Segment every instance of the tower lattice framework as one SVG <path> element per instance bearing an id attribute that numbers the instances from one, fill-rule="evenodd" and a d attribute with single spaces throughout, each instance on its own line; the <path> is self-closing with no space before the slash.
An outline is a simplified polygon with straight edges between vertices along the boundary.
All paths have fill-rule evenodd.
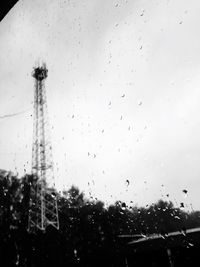
<path id="1" fill-rule="evenodd" d="M 32 156 L 32 168 L 33 180 L 30 187 L 30 200 L 29 219 L 29 223 L 28 227 L 29 231 L 35 231 L 36 229 L 45 230 L 48 225 L 51 225 L 57 229 L 59 229 L 59 223 L 57 202 L 57 198 L 55 190 L 54 172 L 53 167 L 52 147 L 50 137 L 50 133 L 48 115 L 46 94 L 45 85 L 45 80 L 47 77 L 48 71 L 45 64 L 41 66 L 35 67 L 32 75 L 35 79 L 34 98 L 34 120 L 33 133 Z"/>

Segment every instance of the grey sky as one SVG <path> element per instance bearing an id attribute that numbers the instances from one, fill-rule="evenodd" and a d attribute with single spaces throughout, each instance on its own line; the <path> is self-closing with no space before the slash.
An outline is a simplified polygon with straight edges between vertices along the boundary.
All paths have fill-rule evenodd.
<path id="1" fill-rule="evenodd" d="M 45 61 L 49 70 L 49 76 L 46 82 L 50 120 L 53 127 L 52 136 L 57 183 L 60 189 L 63 185 L 67 188 L 73 183 L 87 192 L 91 190 L 93 195 L 108 201 L 119 199 L 145 204 L 156 200 L 162 196 L 167 199 L 166 194 L 178 202 L 192 203 L 195 208 L 200 208 L 198 196 L 200 183 L 199 179 L 200 171 L 200 131 L 199 106 L 200 92 L 199 88 L 200 52 L 199 22 L 200 2 L 196 0 L 188 1 L 184 0 L 114 0 L 73 0 L 69 1 L 53 0 L 33 1 L 25 0 L 19 2 L 4 19 L 0 25 L 0 116 L 25 111 L 17 116 L 0 119 L 0 156 L 1 168 L 16 170 L 23 174 L 24 168 L 30 172 L 32 132 L 32 107 L 34 82 L 30 72 L 38 58 Z M 183 198 L 182 189 L 188 189 L 188 198 Z M 126 182 L 127 178 L 130 182 L 128 188 Z"/>

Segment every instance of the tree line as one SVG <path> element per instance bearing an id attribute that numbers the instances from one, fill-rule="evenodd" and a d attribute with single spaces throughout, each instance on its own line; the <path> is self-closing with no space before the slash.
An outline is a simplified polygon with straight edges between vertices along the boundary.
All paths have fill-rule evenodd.
<path id="1" fill-rule="evenodd" d="M 58 206 L 60 227 L 59 231 L 50 227 L 45 232 L 39 231 L 32 233 L 27 232 L 30 197 L 30 190 L 31 186 L 35 186 L 36 178 L 31 175 L 26 175 L 22 178 L 18 178 L 10 173 L 5 174 L 0 174 L 0 262 L 4 262 L 3 266 L 37 267 L 52 266 L 62 267 L 67 266 L 85 266 L 123 266 L 121 254 L 121 235 L 139 235 L 144 236 L 155 233 L 163 235 L 173 231 L 182 231 L 189 228 L 199 227 L 200 212 L 196 211 L 188 212 L 181 208 L 176 208 L 171 201 L 157 200 L 159 201 L 146 207 L 128 206 L 123 202 L 117 201 L 106 208 L 102 201 L 86 198 L 83 193 L 77 187 L 73 186 L 68 190 L 61 193 L 55 192 L 58 200 Z"/>

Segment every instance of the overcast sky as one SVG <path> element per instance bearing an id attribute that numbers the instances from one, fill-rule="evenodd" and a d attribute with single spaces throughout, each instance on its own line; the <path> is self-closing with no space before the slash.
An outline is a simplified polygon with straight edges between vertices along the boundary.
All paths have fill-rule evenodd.
<path id="1" fill-rule="evenodd" d="M 57 188 L 69 188 L 71 184 L 75 184 L 82 190 L 109 203 L 119 199 L 141 205 L 153 202 L 160 198 L 170 199 L 178 204 L 183 201 L 188 209 L 191 203 L 194 208 L 200 208 L 199 192 L 200 188 L 200 74 L 200 16 L 200 2 L 196 0 L 96 0 L 34 0 L 26 0 L 18 2 L 0 24 L 0 168 L 14 171 L 21 175 L 31 171 L 32 118 L 34 83 L 31 73 L 37 59 L 46 62 L 49 70 L 46 86 L 50 119 Z M 183 193 L 184 189 L 188 190 L 187 198 Z M 21 113 L 11 117 L 2 116 Z"/>

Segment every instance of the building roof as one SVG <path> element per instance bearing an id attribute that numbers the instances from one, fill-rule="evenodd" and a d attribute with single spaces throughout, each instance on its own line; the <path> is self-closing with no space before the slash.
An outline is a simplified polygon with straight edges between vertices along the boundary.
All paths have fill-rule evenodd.
<path id="1" fill-rule="evenodd" d="M 129 241 L 128 246 L 131 250 L 134 249 L 134 251 L 138 252 L 143 251 L 154 250 L 158 250 L 163 248 L 182 247 L 188 247 L 193 246 L 197 244 L 200 244 L 200 227 L 196 228 L 195 228 L 173 232 L 164 235 L 158 234 L 154 234 L 147 236 L 139 237 L 138 239 Z"/>

